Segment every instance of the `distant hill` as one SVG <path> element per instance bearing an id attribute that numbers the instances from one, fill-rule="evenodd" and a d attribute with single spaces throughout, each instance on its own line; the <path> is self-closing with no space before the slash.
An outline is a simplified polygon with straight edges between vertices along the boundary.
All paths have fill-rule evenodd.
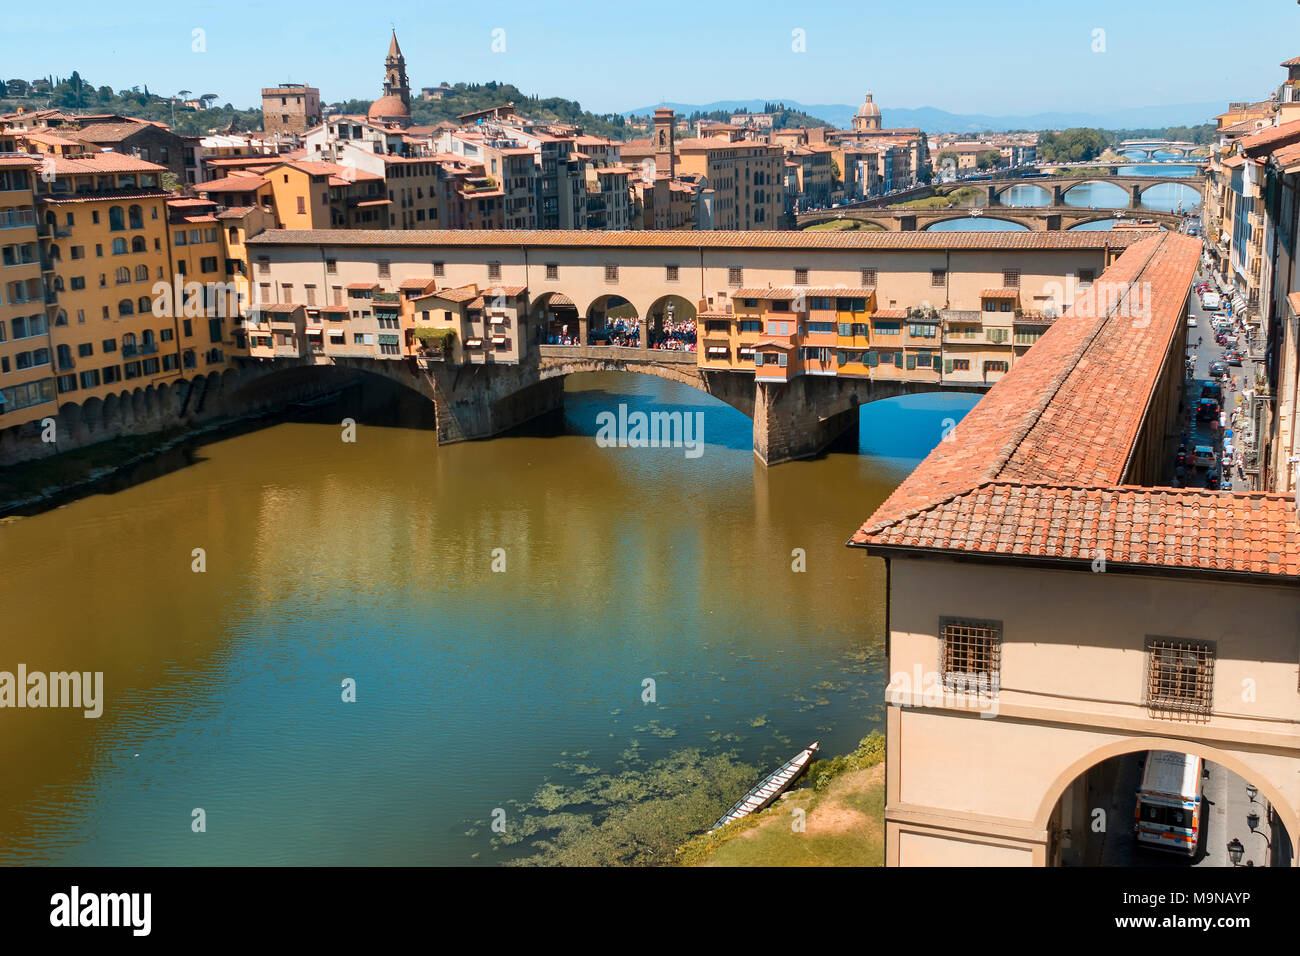
<path id="1" fill-rule="evenodd" d="M 629 134 L 621 114 L 594 114 L 583 109 L 579 102 L 559 97 L 543 97 L 523 92 L 513 84 L 491 81 L 483 83 L 459 82 L 450 86 L 441 99 L 423 100 L 417 91 L 412 94 L 411 110 L 412 122 L 417 125 L 434 125 L 441 121 L 456 121 L 457 116 L 513 102 L 521 115 L 544 122 L 581 126 L 587 134 L 623 140 Z M 331 104 L 350 114 L 364 114 L 373 100 L 353 99 Z"/>
<path id="2" fill-rule="evenodd" d="M 1108 129 L 1138 129 L 1201 124 L 1226 108 L 1227 100 L 1223 102 L 1127 108 L 1118 108 L 1102 113 L 1070 112 L 1050 112 L 1017 116 L 978 114 L 957 114 L 931 107 L 911 108 L 882 107 L 883 124 L 888 128 L 919 128 L 928 133 L 1063 129 L 1078 127 L 1090 127 Z M 804 104 L 786 99 L 785 106 L 825 120 L 838 128 L 848 128 L 857 109 L 857 105 L 825 104 Z M 726 111 L 741 109 L 759 113 L 766 102 L 771 102 L 776 98 L 742 100 L 725 100 L 706 104 L 664 103 L 657 106 L 669 106 L 679 113 Z M 656 106 L 627 110 L 623 116 L 643 116 L 651 114 Z"/>

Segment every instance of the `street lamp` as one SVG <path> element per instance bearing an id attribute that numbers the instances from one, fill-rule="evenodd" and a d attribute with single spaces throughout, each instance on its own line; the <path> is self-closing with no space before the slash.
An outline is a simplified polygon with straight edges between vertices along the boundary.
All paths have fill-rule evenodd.
<path id="1" fill-rule="evenodd" d="M 1249 798 L 1252 803 L 1256 802 L 1256 798 L 1258 794 L 1258 788 L 1251 784 L 1247 784 L 1246 789 Z"/>
<path id="2" fill-rule="evenodd" d="M 1242 858 L 1244 854 L 1244 845 L 1235 836 L 1227 845 L 1228 854 L 1233 866 L 1240 866 Z"/>

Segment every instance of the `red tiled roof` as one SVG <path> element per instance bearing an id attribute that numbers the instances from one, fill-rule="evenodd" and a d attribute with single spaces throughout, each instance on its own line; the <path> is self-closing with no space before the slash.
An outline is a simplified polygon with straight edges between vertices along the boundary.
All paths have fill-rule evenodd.
<path id="1" fill-rule="evenodd" d="M 907 521 L 891 524 L 870 535 L 871 543 L 885 546 L 932 548 L 1008 556 L 1026 555 L 1091 563 L 1100 550 L 1108 564 L 1165 566 L 1188 569 L 1300 576 L 1300 533 L 1294 500 L 1288 495 L 1129 486 L 1105 487 L 989 481 L 914 514 Z"/>
<path id="2" fill-rule="evenodd" d="M 255 192 L 262 186 L 267 184 L 268 180 L 264 176 L 246 175 L 233 175 L 199 184 L 194 188 L 200 192 Z"/>
<path id="3" fill-rule="evenodd" d="M 379 283 L 375 282 L 358 282 L 347 285 L 346 288 L 350 290 L 372 290 L 379 287 Z"/>
<path id="4" fill-rule="evenodd" d="M 434 297 L 448 301 L 460 303 L 468 302 L 474 299 L 478 296 L 478 292 L 471 287 L 464 287 L 460 288 L 444 288 L 430 293 L 425 297 Z"/>
<path id="5" fill-rule="evenodd" d="M 1295 506 L 1282 496 L 1135 487 L 1129 482 L 1130 458 L 1142 433 L 1159 376 L 1183 325 L 1185 304 L 1200 255 L 1200 243 L 1189 237 L 1165 232 L 1136 241 L 989 391 L 956 428 L 886 500 L 852 537 L 851 544 L 868 547 L 907 547 L 927 550 L 992 553 L 1037 558 L 1069 557 L 1068 544 L 1087 516 L 1100 520 L 1102 508 L 1114 519 L 1088 540 L 1112 561 L 1195 569 L 1295 575 L 1300 572 L 1300 541 Z M 1206 543 L 1184 540 L 1193 527 Z"/>
<path id="6" fill-rule="evenodd" d="M 401 290 L 416 290 L 423 291 L 429 288 L 429 286 L 435 282 L 433 278 L 413 277 L 402 280 L 398 287 Z"/>
<path id="7" fill-rule="evenodd" d="M 805 231 L 638 230 L 634 231 L 562 230 L 396 230 L 329 229 L 323 230 L 267 230 L 253 240 L 258 245 L 491 247 L 531 247 L 564 246 L 572 247 L 755 248 L 801 248 L 894 250 L 1035 250 L 1123 250 L 1141 237 L 1098 231 L 982 231 L 971 232 Z"/>
<path id="8" fill-rule="evenodd" d="M 1267 128 L 1251 135 L 1244 137 L 1238 141 L 1247 155 L 1255 156 L 1264 153 L 1270 152 L 1272 147 L 1300 140 L 1300 119 L 1289 123 Z"/>
<path id="9" fill-rule="evenodd" d="M 55 175 L 82 174 L 92 174 L 112 172 L 166 172 L 166 167 L 114 152 L 98 152 L 81 157 L 73 158 L 50 155 L 42 157 L 48 168 L 52 168 Z"/>
<path id="10" fill-rule="evenodd" d="M 981 294 L 981 298 L 993 298 L 997 299 L 1010 298 L 1019 298 L 1019 288 L 990 288 L 982 290 Z"/>

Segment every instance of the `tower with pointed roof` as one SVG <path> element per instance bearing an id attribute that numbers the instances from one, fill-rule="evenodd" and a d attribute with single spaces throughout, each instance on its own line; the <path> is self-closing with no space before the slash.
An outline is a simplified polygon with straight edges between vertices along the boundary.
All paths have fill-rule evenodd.
<path id="1" fill-rule="evenodd" d="M 410 92 L 404 57 L 401 52 L 394 29 L 391 39 L 389 50 L 385 60 L 385 76 L 382 96 L 371 105 L 367 117 L 371 122 L 382 123 L 394 123 L 405 126 L 410 124 Z"/>

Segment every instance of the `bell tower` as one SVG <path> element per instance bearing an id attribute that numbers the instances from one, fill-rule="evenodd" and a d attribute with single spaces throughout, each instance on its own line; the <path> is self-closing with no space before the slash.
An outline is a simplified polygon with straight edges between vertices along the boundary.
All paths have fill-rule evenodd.
<path id="1" fill-rule="evenodd" d="M 383 90 L 383 96 L 396 96 L 400 98 L 404 106 L 409 110 L 410 104 L 410 93 L 404 56 L 401 52 L 394 30 L 392 36 L 388 53 L 385 62 L 385 78 Z"/>
<path id="2" fill-rule="evenodd" d="M 661 107 L 654 110 L 654 145 L 656 161 L 656 174 L 667 174 L 670 179 L 675 177 L 675 145 L 674 138 L 675 114 L 671 108 Z"/>

